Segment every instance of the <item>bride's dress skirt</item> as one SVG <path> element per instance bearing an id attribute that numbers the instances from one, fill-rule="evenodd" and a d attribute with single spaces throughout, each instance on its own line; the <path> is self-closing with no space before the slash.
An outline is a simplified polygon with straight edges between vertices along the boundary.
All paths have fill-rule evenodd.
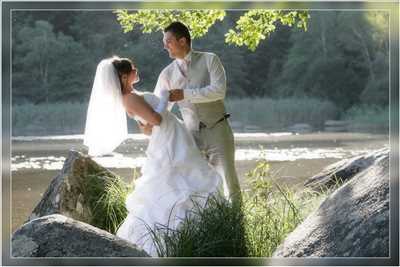
<path id="1" fill-rule="evenodd" d="M 219 191 L 221 184 L 221 179 L 217 172 L 212 168 L 202 156 L 193 139 L 186 129 L 183 123 L 170 112 L 164 112 L 162 115 L 163 119 L 161 125 L 154 127 L 146 153 L 147 159 L 141 170 L 142 176 L 135 181 L 135 190 L 126 198 L 126 206 L 128 210 L 128 216 L 117 231 L 117 236 L 127 240 L 139 246 L 152 256 L 158 256 L 149 231 L 149 227 L 154 230 L 156 225 L 164 225 L 171 229 L 176 229 L 182 220 L 193 207 L 192 198 L 203 206 L 208 196 Z"/>

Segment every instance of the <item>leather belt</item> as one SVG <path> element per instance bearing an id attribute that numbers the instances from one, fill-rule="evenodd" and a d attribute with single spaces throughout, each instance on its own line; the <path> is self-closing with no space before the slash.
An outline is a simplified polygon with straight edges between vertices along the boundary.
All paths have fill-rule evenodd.
<path id="1" fill-rule="evenodd" d="M 219 123 L 229 118 L 230 116 L 230 114 L 229 113 L 225 113 L 227 114 L 223 114 L 225 115 L 217 121 L 210 127 L 208 127 L 208 129 L 212 129 L 213 128 Z M 199 125 L 199 129 L 207 128 L 207 125 L 200 121 Z"/>

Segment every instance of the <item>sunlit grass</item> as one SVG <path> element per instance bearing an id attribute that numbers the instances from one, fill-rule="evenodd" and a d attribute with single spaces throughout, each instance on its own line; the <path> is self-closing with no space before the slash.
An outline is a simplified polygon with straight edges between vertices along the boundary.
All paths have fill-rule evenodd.
<path id="1" fill-rule="evenodd" d="M 164 225 L 159 224 L 154 227 L 147 227 L 156 247 L 159 257 L 221 257 L 228 256 L 245 257 L 247 249 L 245 240 L 243 215 L 239 206 L 234 206 L 218 195 L 212 195 L 206 201 L 205 208 L 197 202 L 196 198 L 193 199 L 194 207 L 191 211 L 188 216 L 183 219 L 178 229 L 171 229 L 168 224 Z"/>
<path id="2" fill-rule="evenodd" d="M 154 228 L 147 226 L 153 239 L 160 257 L 269 257 L 288 234 L 294 230 L 298 224 L 302 222 L 309 213 L 316 209 L 329 192 L 317 192 L 309 190 L 296 194 L 287 187 L 280 186 L 270 174 L 268 162 L 261 160 L 256 168 L 246 175 L 250 184 L 250 189 L 242 193 L 243 201 L 241 206 L 233 205 L 222 197 L 214 195 L 208 198 L 205 208 L 201 205 L 196 205 L 190 214 L 182 222 L 178 229 L 172 229 L 166 225 L 158 225 Z M 196 203 L 196 199 L 192 200 Z"/>
<path id="3" fill-rule="evenodd" d="M 255 168 L 246 174 L 246 179 L 249 185 L 249 189 L 242 192 L 242 205 L 234 205 L 219 195 L 213 195 L 206 199 L 193 196 L 194 207 L 182 221 L 177 229 L 172 229 L 167 221 L 166 225 L 159 224 L 154 226 L 147 225 L 148 233 L 152 238 L 159 257 L 269 257 L 285 238 L 291 232 L 313 211 L 317 208 L 330 192 L 342 184 L 341 179 L 336 179 L 334 185 L 317 191 L 307 189 L 297 192 L 278 183 L 279 179 L 276 174 L 272 175 L 267 161 L 261 159 Z M 107 172 L 93 175 L 87 177 L 86 193 L 93 215 L 91 224 L 115 234 L 118 228 L 127 215 L 125 200 L 133 188 L 132 184 L 128 186 L 122 179 Z M 140 173 L 135 172 L 133 178 L 139 177 Z"/>
<path id="4" fill-rule="evenodd" d="M 228 99 L 225 101 L 228 111 L 232 114 L 231 121 L 239 121 L 245 124 L 252 124 L 271 131 L 283 130 L 292 125 L 298 123 L 307 123 L 311 125 L 315 128 L 321 128 L 326 120 L 334 119 L 339 115 L 339 111 L 333 103 L 312 98 L 288 98 L 282 99 L 260 98 L 243 98 L 239 99 Z"/>
<path id="5" fill-rule="evenodd" d="M 125 204 L 125 200 L 127 196 L 133 189 L 133 184 L 127 184 L 119 177 L 108 172 L 99 173 L 88 175 L 85 180 L 85 185 L 84 185 L 86 200 L 89 205 L 91 213 L 91 218 L 90 224 L 114 234 L 115 234 L 121 224 L 128 214 Z"/>

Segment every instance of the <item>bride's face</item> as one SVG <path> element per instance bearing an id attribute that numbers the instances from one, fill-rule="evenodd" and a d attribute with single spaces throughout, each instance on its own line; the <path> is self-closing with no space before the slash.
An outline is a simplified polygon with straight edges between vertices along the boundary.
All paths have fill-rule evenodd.
<path id="1" fill-rule="evenodd" d="M 132 70 L 128 76 L 128 84 L 131 85 L 135 84 L 135 83 L 139 82 L 140 79 L 139 76 L 137 68 L 133 65 L 132 66 Z"/>

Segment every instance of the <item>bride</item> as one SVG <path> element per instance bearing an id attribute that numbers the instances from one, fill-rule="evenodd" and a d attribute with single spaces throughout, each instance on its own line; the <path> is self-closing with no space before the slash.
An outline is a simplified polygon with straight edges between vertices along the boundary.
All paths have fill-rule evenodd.
<path id="1" fill-rule="evenodd" d="M 151 93 L 140 93 L 133 88 L 133 84 L 139 81 L 138 71 L 130 59 L 114 57 L 102 60 L 98 65 L 89 104 L 84 139 L 84 143 L 89 149 L 89 155 L 95 156 L 110 153 L 127 137 L 127 121 L 126 114 L 140 123 L 153 125 L 146 153 L 147 158 L 141 170 L 142 176 L 135 181 L 135 190 L 127 196 L 126 203 L 128 214 L 118 231 L 116 235 L 139 246 L 152 256 L 157 256 L 156 248 L 149 233 L 150 229 L 154 230 L 156 224 L 164 225 L 171 229 L 176 229 L 182 220 L 193 207 L 192 197 L 196 197 L 197 202 L 204 206 L 207 196 L 219 192 L 221 185 L 221 179 L 218 174 L 203 158 L 192 137 L 183 124 L 176 116 L 167 110 L 169 94 L 167 90 L 163 91 L 160 98 Z"/>

